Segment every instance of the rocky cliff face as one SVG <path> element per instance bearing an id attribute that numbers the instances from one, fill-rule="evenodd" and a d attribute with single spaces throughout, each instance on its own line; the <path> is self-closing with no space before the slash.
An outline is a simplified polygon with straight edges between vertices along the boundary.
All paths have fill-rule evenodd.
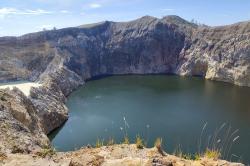
<path id="1" fill-rule="evenodd" d="M 176 16 L 169 16 L 159 19 L 152 17 L 146 16 L 137 20 L 122 23 L 108 22 L 108 21 L 96 24 L 65 29 L 28 34 L 20 37 L 10 37 L 0 38 L 0 47 L 1 51 L 0 56 L 1 68 L 0 77 L 1 81 L 21 79 L 39 80 L 43 81 L 46 77 L 50 77 L 55 74 L 60 77 L 66 72 L 70 74 L 79 81 L 96 76 L 108 74 L 126 74 L 169 73 L 181 75 L 197 75 L 205 77 L 209 79 L 223 81 L 245 86 L 250 86 L 250 74 L 249 70 L 250 58 L 250 22 L 245 22 L 227 26 L 217 27 L 201 27 L 186 21 Z"/>
<path id="2" fill-rule="evenodd" d="M 180 64 L 178 68 L 178 73 L 182 75 L 201 75 L 208 79 L 222 81 L 232 83 L 243 86 L 249 86 L 250 77 L 250 47 L 249 43 L 250 39 L 250 22 L 246 22 L 244 23 L 240 23 L 229 26 L 208 28 L 199 28 L 194 31 L 191 40 L 191 46 L 187 49 L 183 49 L 181 53 L 182 62 Z"/>
<path id="3" fill-rule="evenodd" d="M 25 96 L 17 88 L 11 91 L 7 90 L 0 90 L 0 152 L 2 151 L 12 153 L 28 153 L 35 150 L 39 149 L 45 146 L 49 146 L 49 141 L 42 128 L 42 123 L 38 120 L 40 119 L 37 115 L 35 108 L 31 101 Z"/>
<path id="4" fill-rule="evenodd" d="M 198 75 L 208 79 L 222 81 L 244 86 L 250 86 L 250 22 L 245 22 L 227 26 L 217 27 L 201 27 L 186 21 L 176 16 L 169 16 L 159 19 L 152 17 L 146 16 L 137 20 L 126 22 L 104 22 L 95 24 L 57 30 L 47 31 L 30 34 L 19 37 L 0 37 L 0 82 L 5 82 L 13 80 L 28 80 L 41 82 L 42 86 L 38 88 L 32 88 L 29 96 L 24 96 L 19 90 L 9 91 L 10 90 L 0 91 L 0 125 L 8 124 L 0 128 L 0 143 L 2 151 L 10 151 L 18 149 L 22 152 L 29 152 L 41 147 L 49 144 L 47 137 L 45 135 L 61 125 L 68 117 L 68 110 L 64 104 L 67 96 L 77 87 L 84 84 L 84 81 L 97 76 L 115 74 L 142 74 L 157 73 L 174 74 L 188 76 Z M 10 136 L 13 144 L 8 143 Z M 16 148 L 16 143 L 23 146 Z"/>

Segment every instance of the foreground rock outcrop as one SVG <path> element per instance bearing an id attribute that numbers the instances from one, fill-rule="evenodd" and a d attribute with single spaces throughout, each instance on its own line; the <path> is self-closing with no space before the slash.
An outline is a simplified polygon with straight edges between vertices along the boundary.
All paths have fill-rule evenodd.
<path id="1" fill-rule="evenodd" d="M 41 83 L 40 87 L 32 88 L 29 96 L 25 96 L 22 92 L 17 89 L 11 90 L 0 90 L 0 151 L 8 154 L 7 160 L 10 161 L 14 153 L 20 152 L 28 154 L 49 146 L 49 142 L 46 135 L 64 123 L 68 117 L 68 110 L 64 103 L 68 95 L 87 80 L 98 76 L 120 74 L 150 74 L 155 73 L 174 74 L 186 76 L 201 76 L 207 79 L 222 81 L 242 86 L 250 86 L 250 22 L 244 22 L 226 26 L 217 27 L 199 26 L 184 20 L 177 16 L 168 16 L 161 19 L 147 16 L 128 22 L 111 22 L 107 21 L 95 24 L 57 30 L 46 31 L 24 35 L 19 37 L 0 37 L 0 82 L 5 82 L 19 80 L 29 80 Z M 32 158 L 31 156 L 23 155 L 24 158 Z"/>
<path id="2" fill-rule="evenodd" d="M 0 90 L 0 152 L 13 153 L 29 153 L 36 150 L 41 149 L 41 147 L 48 146 L 50 145 L 49 141 L 42 128 L 42 124 L 40 123 L 40 119 L 38 116 L 34 106 L 30 100 L 20 91 L 17 88 L 12 91 L 6 90 Z"/>
<path id="3" fill-rule="evenodd" d="M 162 154 L 158 152 L 157 148 L 150 148 L 138 149 L 135 145 L 131 145 L 124 144 L 120 145 L 105 146 L 100 148 L 83 148 L 77 151 L 64 153 L 60 152 L 44 158 L 34 154 L 33 155 L 15 154 L 10 154 L 6 156 L 2 159 L 2 164 L 5 166 L 11 166 L 15 165 L 24 166 L 34 166 L 32 165 L 41 166 L 47 165 L 54 166 L 100 166 L 98 165 L 107 166 L 152 166 L 150 165 L 157 166 L 205 166 L 203 165 L 216 166 L 220 165 L 227 166 L 243 166 L 243 164 L 237 163 L 232 163 L 222 160 L 217 160 L 209 158 L 204 157 L 196 160 L 188 160 L 171 155 L 167 154 L 162 155 Z M 1 160 L 0 163 L 1 166 Z"/>

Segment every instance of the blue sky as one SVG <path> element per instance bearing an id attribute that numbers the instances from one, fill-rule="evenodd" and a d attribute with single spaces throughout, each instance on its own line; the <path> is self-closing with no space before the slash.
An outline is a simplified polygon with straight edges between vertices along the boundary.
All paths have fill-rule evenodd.
<path id="1" fill-rule="evenodd" d="M 50 29 L 54 27 L 60 28 L 79 25 L 88 23 L 99 22 L 104 20 L 119 21 L 125 21 L 134 19 L 145 15 L 149 15 L 161 18 L 162 17 L 168 15 L 178 15 L 189 21 L 193 19 L 205 24 L 214 26 L 219 25 L 229 24 L 241 21 L 250 20 L 250 0 L 0 0 L 0 36 L 15 35 L 21 35 L 26 33 L 39 31 L 43 29 L 43 28 Z"/>

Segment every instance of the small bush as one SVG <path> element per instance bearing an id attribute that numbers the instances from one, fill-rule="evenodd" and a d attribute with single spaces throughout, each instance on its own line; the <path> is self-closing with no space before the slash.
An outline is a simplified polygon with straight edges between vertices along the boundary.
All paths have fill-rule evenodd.
<path id="1" fill-rule="evenodd" d="M 35 154 L 37 154 L 37 155 L 43 158 L 45 158 L 47 156 L 52 157 L 56 152 L 54 148 L 46 148 L 44 149 L 43 149 Z"/>
<path id="2" fill-rule="evenodd" d="M 138 149 L 143 149 L 144 146 L 142 138 L 138 135 L 136 137 L 136 142 L 135 140 L 136 146 Z"/>
<path id="3" fill-rule="evenodd" d="M 204 154 L 204 158 L 205 157 L 213 159 L 219 159 L 221 155 L 220 151 L 216 150 L 213 150 L 207 149 Z"/>

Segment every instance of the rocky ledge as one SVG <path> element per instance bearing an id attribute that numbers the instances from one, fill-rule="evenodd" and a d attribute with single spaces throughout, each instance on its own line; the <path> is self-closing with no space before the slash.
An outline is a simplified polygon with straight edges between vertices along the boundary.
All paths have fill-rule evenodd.
<path id="1" fill-rule="evenodd" d="M 54 166 L 100 166 L 98 165 L 107 166 L 138 166 L 136 165 L 145 166 L 202 166 L 206 165 L 209 166 L 217 166 L 221 165 L 226 166 L 243 166 L 243 164 L 237 163 L 231 163 L 224 160 L 221 160 L 204 157 L 198 158 L 195 160 L 190 160 L 178 157 L 161 152 L 156 148 L 147 148 L 139 149 L 133 144 L 129 145 L 125 144 L 119 145 L 105 146 L 98 148 L 94 148 L 88 147 L 72 152 L 60 152 L 53 154 L 47 154 L 47 156 L 43 156 L 35 154 L 30 155 L 22 154 L 10 154 L 2 157 L 2 162 L 0 159 L 0 164 L 7 166 L 11 166 L 15 165 L 22 166 L 43 166 L 47 165 Z"/>
<path id="2" fill-rule="evenodd" d="M 68 110 L 64 103 L 68 95 L 87 80 L 97 76 L 121 74 L 174 74 L 186 76 L 200 76 L 208 79 L 222 81 L 244 86 L 250 86 L 250 22 L 244 22 L 226 26 L 217 27 L 199 26 L 189 22 L 177 16 L 168 16 L 161 19 L 147 16 L 128 22 L 111 22 L 107 21 L 100 23 L 56 30 L 46 31 L 24 35 L 19 37 L 0 37 L 0 82 L 20 80 L 38 81 L 41 86 L 31 88 L 29 96 L 25 96 L 17 87 L 12 90 L 0 90 L 0 152 L 6 154 L 8 162 L 15 153 L 23 153 L 24 157 L 33 158 L 27 155 L 51 145 L 46 135 L 64 123 L 68 117 Z"/>

